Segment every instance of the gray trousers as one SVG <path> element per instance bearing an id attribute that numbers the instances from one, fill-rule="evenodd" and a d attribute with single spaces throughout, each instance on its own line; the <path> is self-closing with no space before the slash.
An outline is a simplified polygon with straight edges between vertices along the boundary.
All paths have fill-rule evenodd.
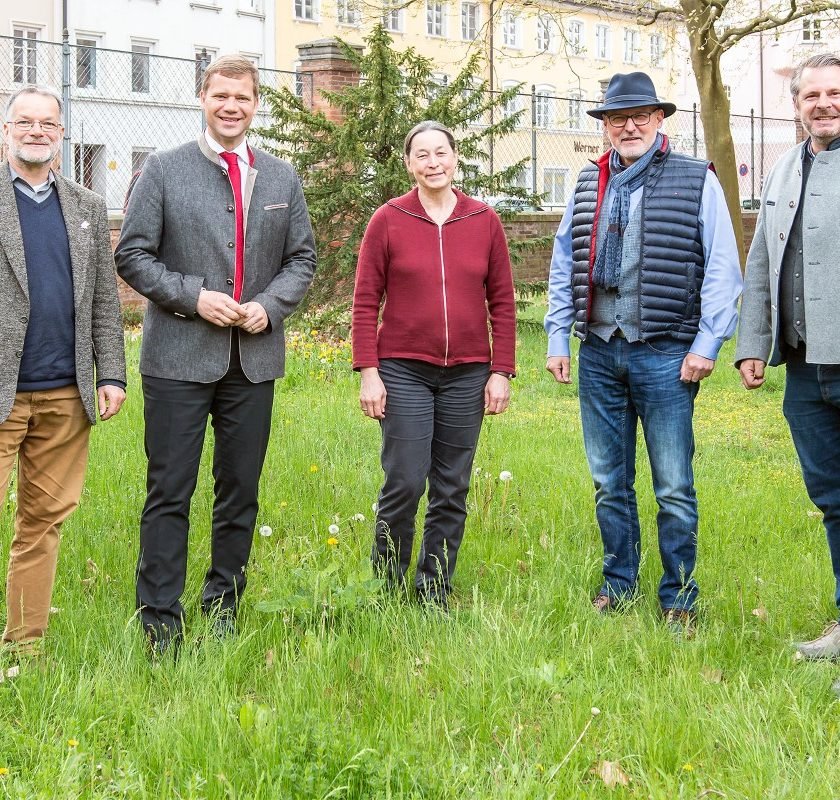
<path id="1" fill-rule="evenodd" d="M 476 363 L 447 367 L 439 367 L 422 361 L 403 359 L 383 359 L 378 370 L 387 391 L 385 417 L 381 422 L 382 436 L 381 462 L 386 479 L 379 495 L 372 561 L 376 573 L 386 578 L 392 587 L 404 582 L 411 558 L 418 504 L 428 485 L 428 505 L 415 580 L 417 591 L 423 599 L 444 599 L 449 591 L 466 520 L 466 503 L 475 452 L 483 418 L 484 390 L 489 374 L 488 363 Z"/>

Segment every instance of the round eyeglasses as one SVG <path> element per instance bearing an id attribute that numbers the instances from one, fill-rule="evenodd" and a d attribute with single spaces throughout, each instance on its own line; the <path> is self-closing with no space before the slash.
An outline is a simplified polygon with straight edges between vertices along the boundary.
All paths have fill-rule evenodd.
<path id="1" fill-rule="evenodd" d="M 14 121 L 9 121 L 8 124 L 12 125 L 22 131 L 27 132 L 33 130 L 34 126 L 38 125 L 43 133 L 53 133 L 60 129 L 61 124 L 49 121 L 27 120 L 16 120 Z"/>

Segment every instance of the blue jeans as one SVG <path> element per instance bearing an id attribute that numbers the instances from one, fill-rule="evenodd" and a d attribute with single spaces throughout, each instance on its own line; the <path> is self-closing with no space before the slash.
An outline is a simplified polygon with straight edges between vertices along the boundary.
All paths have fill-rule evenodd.
<path id="1" fill-rule="evenodd" d="M 634 490 L 637 422 L 641 421 L 651 467 L 653 486 L 659 509 L 657 519 L 659 550 L 664 572 L 658 589 L 661 608 L 692 609 L 699 591 L 693 576 L 696 558 L 698 516 L 692 464 L 694 445 L 692 417 L 699 384 L 679 381 L 680 368 L 688 349 L 687 345 L 667 337 L 648 342 L 630 342 L 614 336 L 608 343 L 591 334 L 581 345 L 579 353 L 579 392 L 585 449 L 596 491 L 596 513 L 604 548 L 603 572 L 605 580 L 600 592 L 616 600 L 629 599 L 636 591 L 641 545 L 636 495 Z"/>
<path id="2" fill-rule="evenodd" d="M 807 364 L 804 359 L 804 347 L 789 352 L 786 367 L 786 384 L 783 407 L 800 463 L 806 488 L 812 501 L 823 513 L 823 518 L 835 579 L 835 602 L 840 609 L 840 366 Z"/>
<path id="3" fill-rule="evenodd" d="M 385 576 L 391 586 L 397 586 L 405 579 L 411 558 L 418 504 L 428 484 L 428 504 L 415 578 L 416 589 L 423 598 L 444 600 L 451 589 L 451 580 L 464 532 L 467 510 L 466 504 L 473 462 L 483 418 L 485 386 L 489 375 L 489 363 L 471 363 L 448 367 L 439 367 L 422 361 L 405 359 L 382 359 L 378 371 L 387 391 L 385 416 L 381 423 L 382 437 L 381 464 L 386 477 L 379 496 L 372 560 L 375 572 Z"/>

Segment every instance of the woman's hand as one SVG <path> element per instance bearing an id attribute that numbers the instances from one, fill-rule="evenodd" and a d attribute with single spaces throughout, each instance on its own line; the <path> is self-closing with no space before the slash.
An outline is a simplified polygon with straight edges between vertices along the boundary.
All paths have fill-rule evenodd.
<path id="1" fill-rule="evenodd" d="M 382 420 L 385 414 L 386 390 L 384 384 L 379 376 L 378 369 L 374 367 L 367 367 L 360 370 L 361 377 L 360 404 L 365 415 L 374 419 Z"/>
<path id="2" fill-rule="evenodd" d="M 502 414 L 507 408 L 510 401 L 510 379 L 505 376 L 498 373 L 491 373 L 485 387 L 485 414 L 489 415 Z"/>

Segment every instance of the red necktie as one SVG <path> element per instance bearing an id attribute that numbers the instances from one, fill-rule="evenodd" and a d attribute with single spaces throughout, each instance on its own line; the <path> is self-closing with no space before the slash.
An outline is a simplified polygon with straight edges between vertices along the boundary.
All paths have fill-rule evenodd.
<path id="1" fill-rule="evenodd" d="M 240 168 L 238 162 L 238 156 L 231 152 L 221 152 L 221 156 L 228 166 L 228 173 L 234 196 L 236 231 L 235 240 L 235 268 L 233 297 L 238 303 L 241 297 L 244 273 L 244 218 Z"/>

